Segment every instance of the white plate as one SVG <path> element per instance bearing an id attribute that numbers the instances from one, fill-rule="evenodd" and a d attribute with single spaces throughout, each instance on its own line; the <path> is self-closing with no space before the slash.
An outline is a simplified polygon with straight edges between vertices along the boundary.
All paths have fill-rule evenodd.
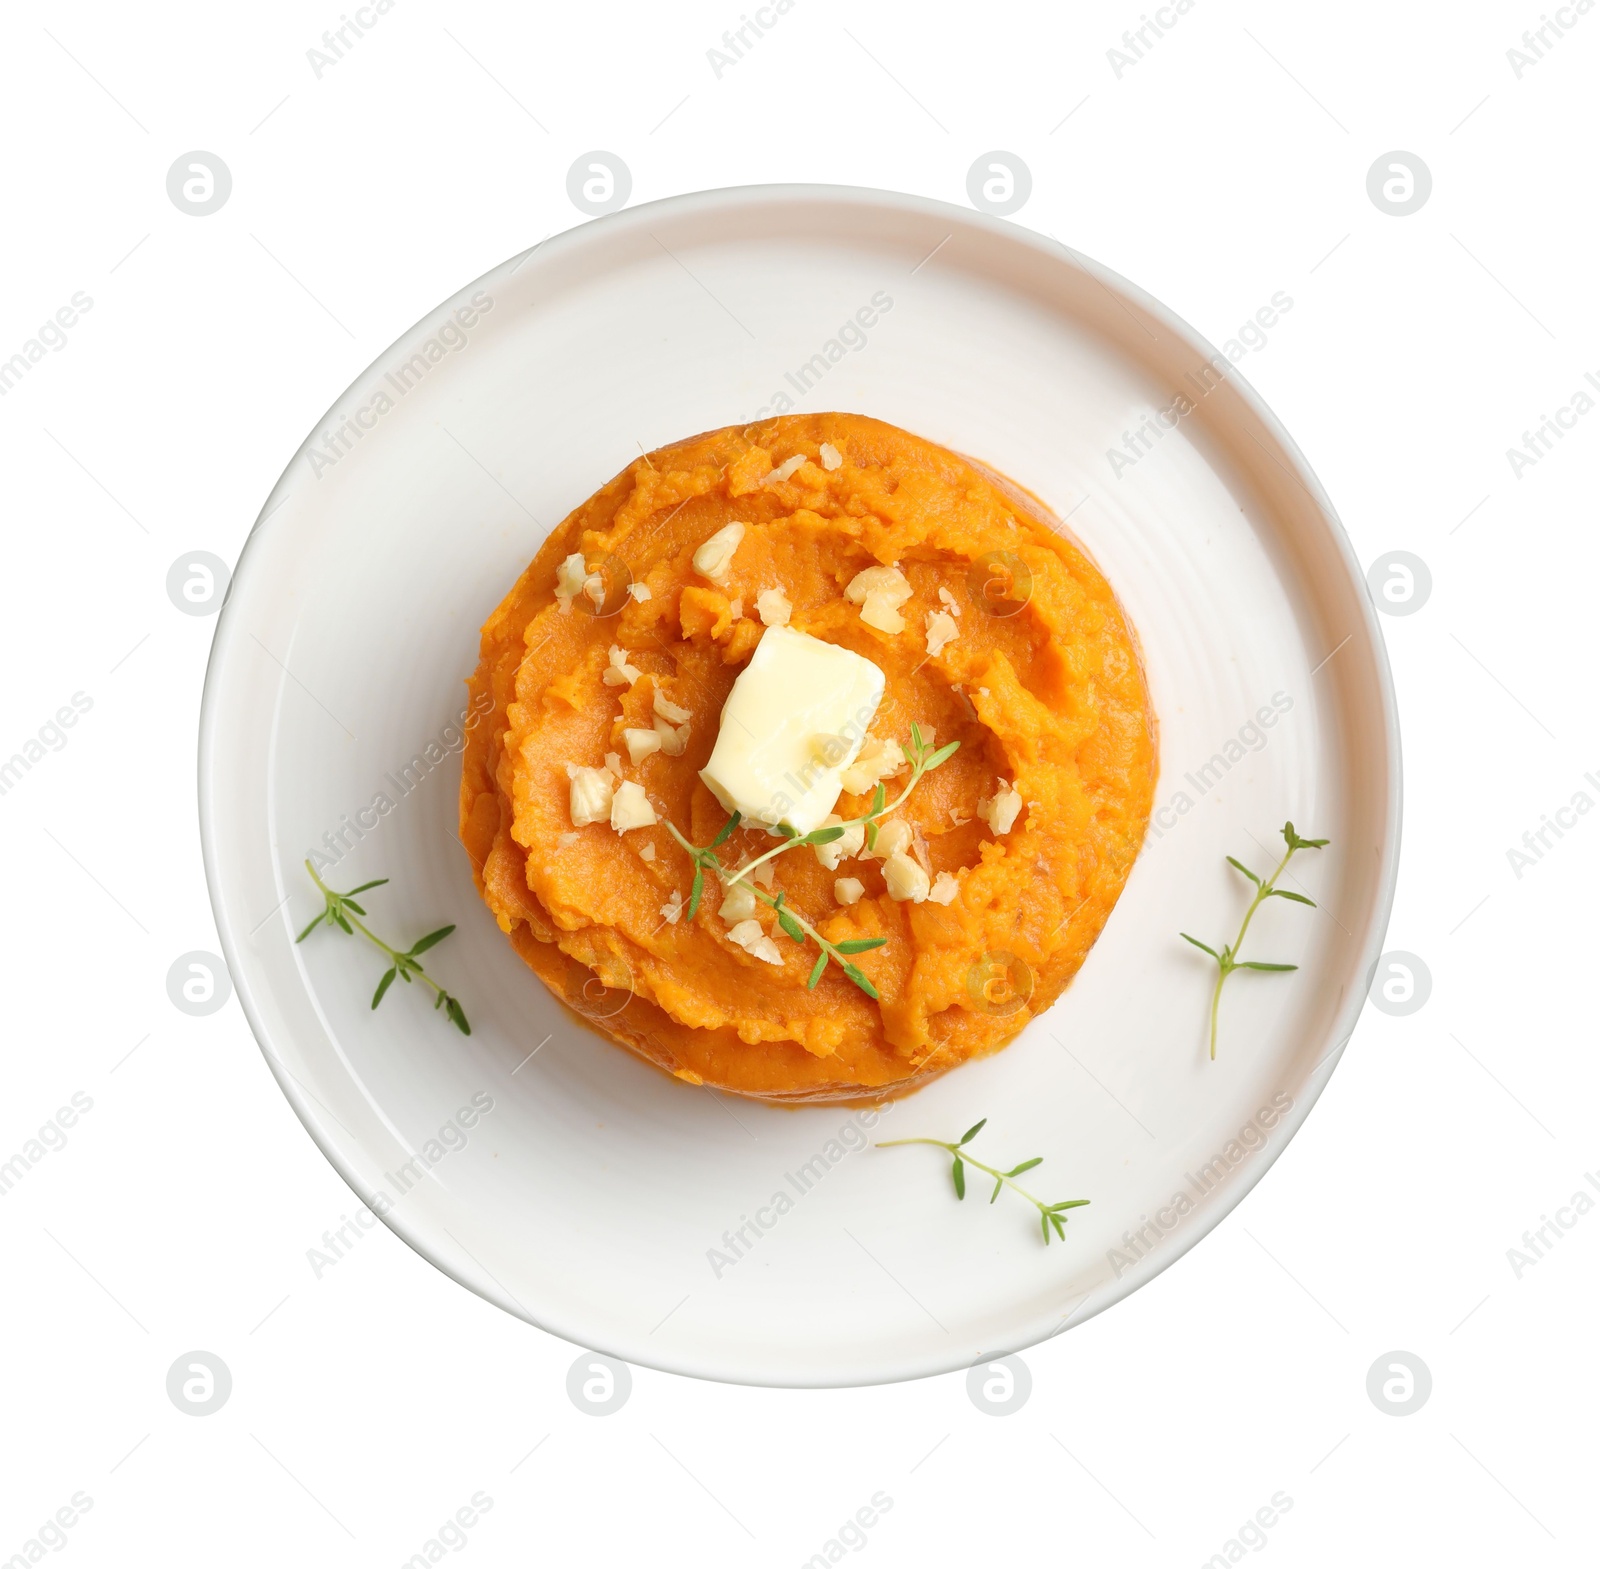
<path id="1" fill-rule="evenodd" d="M 918 198 L 796 185 L 679 196 L 579 227 L 503 265 L 420 322 L 348 389 L 284 473 L 245 548 L 216 634 L 201 725 L 202 832 L 215 913 L 237 991 L 271 1067 L 305 1125 L 360 1197 L 390 1199 L 386 1222 L 421 1254 L 489 1300 L 581 1345 L 665 1370 L 768 1385 L 844 1385 L 929 1375 L 1033 1343 L 1121 1299 L 1201 1238 L 1264 1173 L 1311 1107 L 1357 1020 L 1389 910 L 1399 841 L 1399 753 L 1393 696 L 1374 614 L 1347 541 L 1316 479 L 1260 400 L 1233 373 L 1119 478 L 1106 454 L 1216 353 L 1170 312 L 1103 268 L 1025 230 Z M 1102 938 L 1064 998 L 998 1057 L 966 1066 L 892 1108 L 869 1136 L 848 1107 L 782 1109 L 720 1097 L 666 1078 L 571 1021 L 516 956 L 477 897 L 456 832 L 458 762 L 449 747 L 482 622 L 561 517 L 646 448 L 758 415 L 819 352 L 828 367 L 797 406 L 872 414 L 983 460 L 1044 498 L 1087 545 L 1124 601 L 1142 639 L 1162 735 L 1158 822 Z M 348 823 L 334 887 L 390 876 L 367 906 L 380 931 L 412 938 L 449 920 L 460 927 L 428 963 L 465 1002 L 475 1033 L 463 1040 L 413 987 L 368 1010 L 378 956 L 328 929 L 296 948 L 292 936 L 318 909 L 301 860 Z M 1205 1058 L 1206 960 L 1177 939 L 1180 926 L 1219 941 L 1237 928 L 1247 890 L 1223 856 L 1268 866 L 1284 819 L 1334 842 L 1292 868 L 1323 908 L 1269 903 L 1252 928 L 1253 955 L 1300 963 L 1294 976 L 1237 975 L 1228 985 L 1220 1059 Z M 998 1163 L 1045 1156 L 1032 1179 L 1045 1198 L 1086 1197 L 1062 1245 L 1042 1246 L 1033 1211 L 1013 1197 L 956 1204 L 937 1151 L 857 1149 L 872 1137 L 955 1136 L 981 1115 L 991 1120 L 974 1151 Z M 864 345 L 829 363 L 827 341 L 881 293 Z M 455 1149 L 426 1143 L 477 1096 L 493 1104 Z M 337 463 L 312 459 L 327 432 L 354 421 Z M 749 1246 L 730 1267 L 710 1257 L 742 1223 Z M 439 335 L 459 306 L 475 318 L 453 349 Z M 1277 693 L 1282 715 L 1271 729 L 1249 727 Z M 358 816 L 381 792 L 395 810 Z"/>

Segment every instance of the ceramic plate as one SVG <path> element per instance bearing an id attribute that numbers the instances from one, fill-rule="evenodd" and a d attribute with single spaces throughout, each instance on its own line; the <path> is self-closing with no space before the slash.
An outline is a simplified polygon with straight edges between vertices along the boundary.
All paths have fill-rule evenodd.
<path id="1" fill-rule="evenodd" d="M 243 551 L 216 634 L 201 725 L 202 842 L 218 926 L 240 1000 L 283 1092 L 344 1178 L 419 1253 L 490 1301 L 582 1346 L 678 1373 L 769 1385 L 845 1385 L 931 1375 L 1034 1343 L 1120 1300 L 1205 1235 L 1270 1166 L 1309 1111 L 1356 1022 L 1387 919 L 1399 846 L 1399 754 L 1392 689 L 1370 599 L 1327 498 L 1287 435 L 1222 355 L 1156 302 L 1089 260 L 1010 224 L 916 198 L 850 188 L 742 188 L 673 198 L 586 224 L 502 265 L 424 318 L 349 388 L 288 466 Z M 845 1106 L 779 1109 L 686 1086 L 638 1062 L 565 1014 L 519 960 L 478 898 L 456 834 L 460 723 L 480 625 L 561 518 L 645 449 L 782 408 L 874 415 L 983 461 L 1039 495 L 1090 549 L 1140 633 L 1160 728 L 1161 770 L 1152 833 L 1103 936 L 1064 997 L 997 1057 L 965 1066 L 876 1117 Z M 450 921 L 459 929 L 429 960 L 470 1012 L 474 1033 L 463 1039 L 413 986 L 370 1010 L 378 957 L 331 930 L 293 942 L 319 905 L 301 864 L 315 850 L 336 888 L 389 876 L 368 905 L 378 929 L 410 938 Z M 1271 866 L 1284 819 L 1333 842 L 1291 868 L 1318 911 L 1274 900 L 1251 928 L 1256 956 L 1297 963 L 1297 974 L 1230 980 L 1219 1059 L 1205 1055 L 1208 961 L 1177 938 L 1180 927 L 1217 941 L 1236 929 L 1248 889 L 1223 857 Z M 1004 1161 L 1044 1156 L 1032 1179 L 1044 1198 L 1090 1198 L 1052 1247 L 1021 1201 L 956 1203 L 937 1151 L 872 1149 L 876 1138 L 957 1135 L 987 1116 L 977 1153 Z M 840 333 L 873 301 L 871 329 Z"/>

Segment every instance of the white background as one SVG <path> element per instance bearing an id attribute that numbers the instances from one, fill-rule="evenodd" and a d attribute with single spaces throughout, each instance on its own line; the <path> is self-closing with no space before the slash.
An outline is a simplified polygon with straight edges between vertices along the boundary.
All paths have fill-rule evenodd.
<path id="1" fill-rule="evenodd" d="M 1106 54 L 1140 18 L 1136 6 L 857 6 L 801 0 L 720 80 L 708 60 L 736 5 L 527 8 L 401 0 L 320 80 L 308 60 L 336 6 L 11 7 L 4 22 L 2 360 L 81 289 L 94 306 L 0 402 L 6 557 L 0 757 L 19 749 L 78 691 L 94 706 L 0 802 L 7 984 L 0 1161 L 80 1091 L 94 1107 L 1 1197 L 0 1563 L 78 1491 L 94 1500 L 55 1552 L 91 1564 L 403 1564 L 477 1491 L 494 1501 L 459 1549 L 473 1561 L 802 1565 L 877 1491 L 894 1500 L 859 1548 L 875 1563 L 1205 1563 L 1277 1492 L 1294 1502 L 1249 1555 L 1291 1563 L 1590 1563 L 1600 1218 L 1585 1215 L 1518 1279 L 1506 1254 L 1600 1169 L 1591 943 L 1598 822 L 1588 816 L 1518 878 L 1506 853 L 1600 769 L 1591 687 L 1598 410 L 1518 478 L 1505 452 L 1599 372 L 1591 151 L 1600 12 L 1585 13 L 1519 80 L 1505 54 L 1540 17 L 1533 5 L 1289 7 L 1201 0 L 1119 78 Z M 1433 995 L 1408 1018 L 1369 1012 L 1307 1126 L 1262 1183 L 1198 1249 L 1118 1308 L 1027 1354 L 1032 1398 L 1008 1418 L 978 1411 L 961 1376 L 838 1393 L 757 1392 L 635 1370 L 631 1400 L 597 1419 L 565 1394 L 574 1351 L 470 1296 L 379 1228 L 318 1279 L 306 1255 L 355 1206 L 274 1085 L 236 1005 L 193 1019 L 167 1001 L 165 974 L 178 954 L 217 947 L 197 851 L 194 726 L 213 620 L 179 614 L 164 591 L 171 562 L 199 548 L 232 562 L 279 471 L 334 396 L 403 329 L 486 267 L 582 218 L 565 195 L 568 166 L 597 147 L 626 160 L 638 201 L 711 186 L 794 179 L 872 185 L 962 202 L 973 160 L 1001 148 L 1029 164 L 1034 193 L 1015 221 L 1055 235 L 1142 285 L 1219 343 L 1280 289 L 1296 304 L 1243 369 L 1301 443 L 1366 562 L 1403 548 L 1431 567 L 1432 596 L 1416 615 L 1385 618 L 1406 737 L 1406 853 L 1389 943 L 1427 961 Z M 235 184 L 219 213 L 195 219 L 167 199 L 167 168 L 194 148 L 221 156 Z M 1412 217 L 1380 213 L 1365 190 L 1373 160 L 1399 148 L 1427 162 L 1434 193 Z M 1366 1394 L 1368 1367 L 1401 1348 L 1432 1369 L 1433 1396 L 1414 1416 L 1386 1415 Z M 194 1348 L 228 1363 L 232 1398 L 207 1418 L 174 1408 L 166 1370 Z"/>

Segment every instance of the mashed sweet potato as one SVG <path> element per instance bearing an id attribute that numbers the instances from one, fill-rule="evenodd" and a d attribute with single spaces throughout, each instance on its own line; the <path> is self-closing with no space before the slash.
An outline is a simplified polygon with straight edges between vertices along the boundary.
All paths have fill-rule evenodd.
<path id="1" fill-rule="evenodd" d="M 699 435 L 635 461 L 560 524 L 484 627 L 470 697 L 488 709 L 464 750 L 460 829 L 482 894 L 521 956 L 558 997 L 617 1041 L 682 1079 L 770 1100 L 849 1098 L 900 1092 L 1004 1044 L 1058 995 L 1082 964 L 1117 900 L 1143 840 L 1157 767 L 1154 727 L 1135 636 L 1105 578 L 1036 500 L 971 462 L 889 425 L 856 415 L 821 413 Z M 882 859 L 846 858 L 831 870 L 807 847 L 777 857 L 772 886 L 833 942 L 882 935 L 888 943 L 857 958 L 880 996 L 876 1002 L 831 964 L 814 990 L 806 986 L 818 949 L 784 938 L 765 904 L 753 913 L 781 955 L 775 964 L 733 941 L 713 882 L 692 921 L 686 913 L 694 867 L 665 827 L 668 819 L 694 844 L 709 844 L 728 816 L 700 779 L 731 684 L 781 605 L 778 588 L 792 627 L 870 658 L 887 677 L 871 736 L 899 747 L 914 720 L 940 745 L 959 739 L 960 750 L 918 784 L 901 813 L 934 898 L 891 898 Z M 621 832 L 604 819 L 574 826 L 572 768 L 605 770 L 604 789 L 637 783 L 659 821 Z M 871 565 L 896 566 L 911 592 L 897 607 L 904 631 L 884 631 L 845 590 Z M 720 571 L 696 570 L 695 552 L 733 521 L 745 531 Z M 774 845 L 762 829 L 739 827 L 719 852 L 731 867 Z M 842 795 L 834 811 L 846 821 L 870 809 L 870 788 Z M 634 762 L 623 731 L 654 732 L 665 741 Z M 863 886 L 856 903 L 839 902 L 840 878 Z M 892 801 L 907 775 L 884 779 Z"/>

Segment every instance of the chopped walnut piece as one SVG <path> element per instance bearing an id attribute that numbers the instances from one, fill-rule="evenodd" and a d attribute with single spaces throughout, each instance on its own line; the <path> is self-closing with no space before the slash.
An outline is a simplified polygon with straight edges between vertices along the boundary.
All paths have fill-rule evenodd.
<path id="1" fill-rule="evenodd" d="M 927 649 L 929 658 L 936 658 L 948 644 L 957 638 L 959 629 L 952 616 L 943 611 L 930 611 L 925 614 L 925 625 Z"/>
<path id="2" fill-rule="evenodd" d="M 884 873 L 887 890 L 891 898 L 899 902 L 921 902 L 929 896 L 930 882 L 927 872 L 902 850 L 898 850 L 887 859 Z"/>
<path id="3" fill-rule="evenodd" d="M 781 587 L 765 589 L 759 593 L 756 600 L 756 607 L 759 618 L 765 626 L 788 625 L 792 612 L 792 604 Z"/>
<path id="4" fill-rule="evenodd" d="M 1021 794 L 1003 779 L 997 779 L 995 795 L 978 802 L 977 816 L 987 824 L 996 836 L 1007 833 L 1013 826 L 1023 806 Z"/>
<path id="5" fill-rule="evenodd" d="M 657 715 L 673 724 L 682 724 L 690 721 L 692 716 L 689 710 L 674 703 L 657 686 L 653 695 L 653 711 Z"/>
<path id="6" fill-rule="evenodd" d="M 835 870 L 843 859 L 853 858 L 861 852 L 865 839 L 865 825 L 858 822 L 845 827 L 844 833 L 837 839 L 812 846 L 813 852 L 820 864 L 827 870 Z M 823 823 L 825 827 L 840 826 L 844 821 L 835 814 L 830 814 Z"/>
<path id="7" fill-rule="evenodd" d="M 781 953 L 770 937 L 765 934 L 758 922 L 752 918 L 737 922 L 728 933 L 729 939 L 756 958 L 775 965 L 782 964 Z"/>
<path id="8" fill-rule="evenodd" d="M 754 915 L 757 903 L 755 895 L 749 885 L 739 881 L 724 891 L 718 913 L 730 925 L 750 919 Z"/>
<path id="9" fill-rule="evenodd" d="M 734 522 L 726 525 L 711 536 L 693 553 L 692 562 L 695 570 L 719 586 L 724 585 L 730 573 L 733 556 L 745 534 L 745 527 L 742 523 Z"/>
<path id="10" fill-rule="evenodd" d="M 619 833 L 656 824 L 658 819 L 653 807 L 641 786 L 635 782 L 628 781 L 617 787 L 612 799 L 610 815 L 611 826 Z"/>
<path id="11" fill-rule="evenodd" d="M 557 567 L 555 591 L 559 609 L 563 614 L 570 613 L 572 601 L 584 587 L 588 573 L 584 555 L 575 551 L 566 557 Z"/>
<path id="12" fill-rule="evenodd" d="M 909 766 L 899 745 L 893 741 L 869 734 L 854 762 L 841 773 L 840 780 L 841 788 L 853 794 L 867 794 L 880 781 L 899 773 Z"/>
<path id="13" fill-rule="evenodd" d="M 628 727 L 623 730 L 623 740 L 628 750 L 631 762 L 636 766 L 652 753 L 662 749 L 662 737 L 653 729 L 645 729 L 634 727 Z"/>
<path id="14" fill-rule="evenodd" d="M 767 486 L 789 479 L 807 461 L 803 454 L 794 454 L 764 477 L 761 483 Z"/>
<path id="15" fill-rule="evenodd" d="M 614 785 L 613 776 L 605 769 L 568 764 L 565 768 L 570 781 L 569 814 L 575 828 L 608 820 L 612 806 Z"/>
<path id="16" fill-rule="evenodd" d="M 628 652 L 617 645 L 611 645 L 608 651 L 608 663 L 603 673 L 603 682 L 609 686 L 631 686 L 642 677 L 643 672 L 629 663 Z"/>
<path id="17" fill-rule="evenodd" d="M 897 566 L 876 565 L 859 571 L 847 586 L 845 592 L 846 599 L 861 606 L 861 619 L 867 624 L 887 633 L 894 634 L 904 630 L 905 623 L 897 608 L 911 597 L 912 587 Z"/>

